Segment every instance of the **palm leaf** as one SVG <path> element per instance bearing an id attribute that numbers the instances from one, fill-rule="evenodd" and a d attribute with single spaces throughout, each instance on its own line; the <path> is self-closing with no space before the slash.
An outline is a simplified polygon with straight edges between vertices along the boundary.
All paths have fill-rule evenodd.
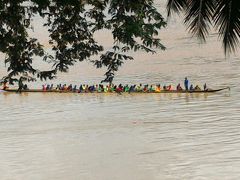
<path id="1" fill-rule="evenodd" d="M 238 0 L 218 0 L 216 4 L 216 10 L 214 15 L 214 19 L 215 25 L 219 30 L 219 37 L 223 39 L 223 43 L 225 54 L 228 52 L 234 52 L 236 48 L 239 43 L 240 31 L 240 1 Z"/>
<path id="2" fill-rule="evenodd" d="M 188 26 L 189 31 L 194 35 L 196 36 L 201 40 L 205 41 L 206 34 L 207 36 L 209 31 L 214 11 L 215 4 L 215 0 L 188 0 L 187 3 L 185 22 Z"/>
<path id="3" fill-rule="evenodd" d="M 170 17 L 172 13 L 173 10 L 175 12 L 178 13 L 184 9 L 185 6 L 186 8 L 187 0 L 168 0 L 167 5 L 167 13 L 168 17 Z"/>

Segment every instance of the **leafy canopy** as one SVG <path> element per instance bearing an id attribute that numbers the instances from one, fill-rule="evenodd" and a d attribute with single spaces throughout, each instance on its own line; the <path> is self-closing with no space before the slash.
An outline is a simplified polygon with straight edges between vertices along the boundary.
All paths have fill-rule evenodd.
<path id="1" fill-rule="evenodd" d="M 192 34 L 200 38 L 201 40 L 205 41 L 205 38 L 208 34 L 210 27 L 212 26 L 218 30 L 219 36 L 222 40 L 225 53 L 229 53 L 234 52 L 239 44 L 240 34 L 240 0 L 168 0 L 167 6 L 168 12 L 168 17 L 174 12 L 185 12 L 185 19 L 184 21 L 187 26 Z"/>
<path id="2" fill-rule="evenodd" d="M 105 82 L 112 82 L 115 73 L 125 60 L 132 60 L 133 58 L 126 54 L 130 51 L 137 51 L 141 50 L 154 53 L 154 48 L 158 48 L 165 49 L 157 36 L 160 29 L 166 25 L 166 23 L 161 15 L 154 6 L 153 0 L 0 0 L 0 52 L 4 54 L 6 58 L 4 60 L 8 73 L 2 80 L 12 83 L 18 81 L 17 77 L 24 77 L 31 80 L 33 76 L 44 80 L 54 78 L 58 72 L 65 72 L 78 61 L 90 61 L 98 68 L 107 67 Z M 45 23 L 44 26 L 49 30 L 49 43 L 51 46 L 53 54 L 50 55 L 46 53 L 42 44 L 36 39 L 30 36 L 29 32 L 32 28 L 34 19 L 37 16 L 43 18 Z M 114 41 L 112 49 L 105 51 L 103 45 L 98 43 L 94 38 L 94 34 L 98 31 L 104 29 L 111 30 Z M 33 66 L 33 60 L 40 56 L 42 60 L 52 63 L 52 68 L 46 71 L 42 71 Z M 96 61 L 92 57 L 98 57 Z"/>

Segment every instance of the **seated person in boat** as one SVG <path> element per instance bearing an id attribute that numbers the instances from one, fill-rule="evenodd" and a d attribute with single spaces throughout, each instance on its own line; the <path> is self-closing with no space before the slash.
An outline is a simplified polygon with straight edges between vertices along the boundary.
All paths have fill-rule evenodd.
<path id="1" fill-rule="evenodd" d="M 108 84 L 107 86 L 106 84 L 106 92 L 110 92 L 111 88 L 112 87 Z"/>
<path id="2" fill-rule="evenodd" d="M 108 86 L 107 85 L 103 85 L 103 92 L 106 92 L 104 93 L 108 92 Z"/>
<path id="3" fill-rule="evenodd" d="M 42 85 L 42 90 L 44 91 L 48 90 L 47 89 L 46 85 Z"/>
<path id="4" fill-rule="evenodd" d="M 77 90 L 77 85 L 74 85 L 73 89 L 71 90 L 74 92 L 78 91 Z"/>
<path id="5" fill-rule="evenodd" d="M 61 88 L 61 84 L 59 84 L 56 86 L 56 90 L 60 90 Z"/>
<path id="6" fill-rule="evenodd" d="M 63 90 L 63 85 L 60 84 L 59 86 L 59 90 Z"/>
<path id="7" fill-rule="evenodd" d="M 124 86 L 124 92 L 129 92 L 130 88 L 129 88 L 128 84 Z"/>
<path id="8" fill-rule="evenodd" d="M 149 89 L 149 92 L 154 92 L 155 90 L 155 89 L 152 84 Z"/>
<path id="9" fill-rule="evenodd" d="M 182 91 L 183 90 L 180 84 L 181 83 L 179 83 L 176 88 L 177 91 Z"/>
<path id="10" fill-rule="evenodd" d="M 99 92 L 99 93 L 104 91 L 104 88 L 102 84 L 99 84 L 98 87 L 97 91 Z"/>
<path id="11" fill-rule="evenodd" d="M 189 89 L 190 91 L 194 91 L 194 90 L 192 83 Z"/>
<path id="12" fill-rule="evenodd" d="M 50 90 L 50 85 L 48 84 L 47 83 L 46 90 Z"/>
<path id="13" fill-rule="evenodd" d="M 123 92 L 123 88 L 122 84 L 119 84 L 119 85 L 116 90 L 116 92 Z"/>
<path id="14" fill-rule="evenodd" d="M 53 84 L 51 84 L 50 89 L 51 90 L 53 90 Z"/>
<path id="15" fill-rule="evenodd" d="M 201 91 L 201 89 L 197 84 L 194 89 L 196 91 Z"/>
<path id="16" fill-rule="evenodd" d="M 95 86 L 93 85 L 91 86 L 89 86 L 88 90 L 89 88 L 89 92 L 94 92 L 95 90 Z"/>
<path id="17" fill-rule="evenodd" d="M 168 91 L 171 91 L 172 89 L 172 85 L 170 85 L 166 87 L 167 92 Z"/>
<path id="18" fill-rule="evenodd" d="M 101 93 L 102 92 L 104 92 L 104 85 L 100 84 Z"/>
<path id="19" fill-rule="evenodd" d="M 116 88 L 113 83 L 112 85 L 111 83 L 110 92 L 114 92 Z"/>
<path id="20" fill-rule="evenodd" d="M 205 82 L 204 87 L 204 91 L 209 91 L 214 90 L 208 87 L 207 86 Z"/>
<path id="21" fill-rule="evenodd" d="M 68 91 L 72 91 L 72 84 L 70 84 L 67 88 Z"/>
<path id="22" fill-rule="evenodd" d="M 99 90 L 98 89 L 98 84 L 94 85 L 93 84 L 94 90 L 95 91 Z"/>
<path id="23" fill-rule="evenodd" d="M 21 91 L 23 88 L 24 85 L 23 82 L 22 78 L 23 79 L 21 76 L 18 82 L 18 88 L 17 92 L 21 92 Z"/>
<path id="24" fill-rule="evenodd" d="M 89 92 L 89 86 L 87 85 L 86 84 L 84 92 Z"/>
<path id="25" fill-rule="evenodd" d="M 61 89 L 61 90 L 66 91 L 67 91 L 67 86 L 68 85 L 64 84 Z"/>
<path id="26" fill-rule="evenodd" d="M 204 91 L 207 91 L 208 89 L 206 84 L 205 82 L 203 89 L 204 87 Z"/>
<path id="27" fill-rule="evenodd" d="M 129 89 L 129 93 L 134 92 L 135 92 L 135 89 L 136 85 L 131 85 Z"/>
<path id="28" fill-rule="evenodd" d="M 163 91 L 164 89 L 166 92 L 167 88 L 165 84 L 163 87 Z"/>
<path id="29" fill-rule="evenodd" d="M 78 92 L 80 93 L 84 91 L 83 90 L 82 84 L 80 84 Z"/>
<path id="30" fill-rule="evenodd" d="M 3 86 L 3 90 L 5 90 L 9 88 L 7 85 L 7 81 L 4 81 Z"/>
<path id="31" fill-rule="evenodd" d="M 143 89 L 142 84 L 140 84 L 136 87 L 136 91 L 139 92 L 143 91 Z"/>
<path id="32" fill-rule="evenodd" d="M 62 86 L 60 83 L 59 90 L 63 91 L 61 90 L 64 90 L 64 83 Z"/>
<path id="33" fill-rule="evenodd" d="M 109 85 L 111 84 L 107 85 L 107 88 L 108 92 L 111 92 L 111 85 Z"/>
<path id="34" fill-rule="evenodd" d="M 160 92 L 161 91 L 161 87 L 159 83 L 157 86 L 156 84 L 155 92 Z"/>
<path id="35" fill-rule="evenodd" d="M 93 91 L 98 91 L 98 84 L 94 85 L 93 86 Z"/>
<path id="36" fill-rule="evenodd" d="M 84 83 L 82 86 L 82 92 L 85 92 L 86 90 L 86 85 Z"/>
<path id="37" fill-rule="evenodd" d="M 148 84 L 146 85 L 144 85 L 143 92 L 149 92 Z"/>
<path id="38" fill-rule="evenodd" d="M 27 85 L 26 83 L 23 87 L 23 90 L 29 90 L 28 86 Z"/>
<path id="39" fill-rule="evenodd" d="M 83 92 L 88 92 L 88 85 L 85 85 L 84 83 L 83 88 Z"/>

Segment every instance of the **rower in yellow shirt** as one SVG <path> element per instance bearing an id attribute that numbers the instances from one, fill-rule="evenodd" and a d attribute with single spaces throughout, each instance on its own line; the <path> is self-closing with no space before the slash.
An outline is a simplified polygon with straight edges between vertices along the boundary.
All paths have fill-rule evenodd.
<path id="1" fill-rule="evenodd" d="M 158 85 L 156 85 L 155 92 L 160 92 L 161 91 L 161 87 L 160 84 Z"/>

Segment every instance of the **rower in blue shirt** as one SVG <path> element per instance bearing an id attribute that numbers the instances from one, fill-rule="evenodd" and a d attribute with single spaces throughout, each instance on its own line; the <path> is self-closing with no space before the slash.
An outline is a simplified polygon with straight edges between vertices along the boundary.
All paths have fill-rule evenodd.
<path id="1" fill-rule="evenodd" d="M 185 90 L 188 91 L 189 83 L 188 79 L 187 78 L 186 76 L 184 82 Z"/>

